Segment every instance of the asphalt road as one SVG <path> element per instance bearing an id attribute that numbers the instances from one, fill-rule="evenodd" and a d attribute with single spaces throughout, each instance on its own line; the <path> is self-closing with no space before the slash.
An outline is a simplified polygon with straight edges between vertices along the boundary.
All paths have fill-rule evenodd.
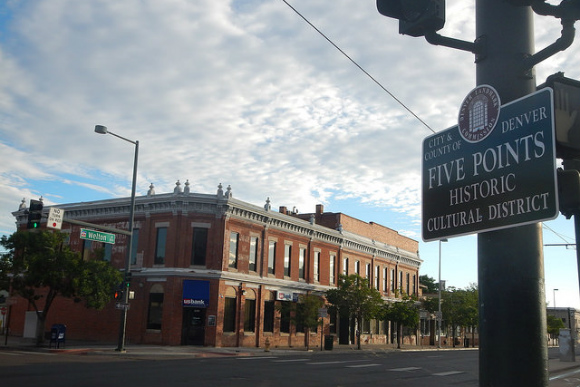
<path id="1" fill-rule="evenodd" d="M 407 387 L 478 386 L 478 351 L 411 351 L 395 352 L 391 351 L 307 352 L 298 351 L 281 354 L 263 352 L 245 356 L 194 357 L 190 354 L 163 356 L 152 351 L 150 355 L 119 354 L 113 352 L 53 353 L 44 351 L 27 351 L 15 349 L 0 351 L 0 385 L 14 387 L 51 387 L 114 386 L 131 387 L 164 386 L 258 387 L 359 386 L 363 385 Z M 550 387 L 580 387 L 580 367 L 550 375 Z"/>
<path id="2" fill-rule="evenodd" d="M 129 356 L 84 355 L 40 353 L 12 351 L 0 353 L 0 380 L 2 385 L 19 387 L 56 386 L 60 387 L 103 386 L 143 387 L 148 386 L 209 386 L 216 387 L 247 386 L 258 387 L 350 386 L 372 385 L 377 386 L 418 387 L 427 385 L 431 387 L 448 386 L 477 386 L 477 351 L 416 352 L 388 353 L 356 352 L 330 354 L 300 352 L 295 354 L 279 356 L 224 357 L 216 358 L 181 358 L 161 359 L 133 358 Z"/>

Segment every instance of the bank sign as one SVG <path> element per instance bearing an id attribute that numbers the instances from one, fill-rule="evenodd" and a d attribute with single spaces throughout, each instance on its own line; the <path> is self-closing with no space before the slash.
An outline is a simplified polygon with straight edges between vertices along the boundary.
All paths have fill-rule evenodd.
<path id="1" fill-rule="evenodd" d="M 558 214 L 554 123 L 552 89 L 547 88 L 502 106 L 498 94 L 491 86 L 484 85 L 476 88 L 465 99 L 459 113 L 458 125 L 429 137 L 423 143 L 422 200 L 422 233 L 424 241 L 428 241 L 533 223 L 555 218 Z"/>

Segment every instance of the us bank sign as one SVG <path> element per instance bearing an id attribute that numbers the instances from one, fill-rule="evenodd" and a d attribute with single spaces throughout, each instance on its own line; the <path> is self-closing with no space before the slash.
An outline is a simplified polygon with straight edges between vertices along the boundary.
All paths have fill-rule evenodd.
<path id="1" fill-rule="evenodd" d="M 427 241 L 532 223 L 555 218 L 558 214 L 553 103 L 552 90 L 547 88 L 502 106 L 497 92 L 491 86 L 483 85 L 471 91 L 462 104 L 458 120 L 458 125 L 429 137 L 423 141 L 422 201 L 422 230 L 423 240 Z"/>

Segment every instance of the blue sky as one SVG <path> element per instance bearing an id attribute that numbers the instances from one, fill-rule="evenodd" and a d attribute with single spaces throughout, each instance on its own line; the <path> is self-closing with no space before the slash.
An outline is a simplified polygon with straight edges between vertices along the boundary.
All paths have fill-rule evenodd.
<path id="1" fill-rule="evenodd" d="M 300 212 L 312 212 L 316 204 L 323 203 L 327 211 L 342 212 L 365 221 L 379 223 L 420 241 L 421 143 L 432 132 L 366 76 L 280 0 L 229 1 L 201 0 L 95 0 L 90 2 L 71 0 L 8 0 L 0 4 L 0 234 L 11 234 L 15 229 L 12 213 L 22 201 L 43 196 L 46 205 L 129 196 L 134 147 L 130 144 L 92 131 L 97 123 L 129 139 L 141 141 L 137 192 L 144 195 L 152 182 L 158 193 L 172 192 L 177 180 L 190 182 L 193 192 L 214 193 L 219 183 L 231 186 L 235 197 L 261 206 L 269 196 L 273 207 L 297 207 Z M 473 54 L 430 45 L 423 39 L 399 35 L 397 22 L 377 14 L 374 1 L 340 0 L 294 0 L 290 3 L 437 132 L 456 124 L 460 103 L 475 85 L 475 67 Z M 550 305 L 565 306 L 580 307 L 575 251 L 559 247 L 545 247 L 546 299 Z M 454 237 L 442 245 L 442 276 L 449 286 L 464 287 L 477 282 L 477 236 Z M 474 1 L 448 0 L 443 35 L 468 40 L 475 40 Z M 556 71 L 580 80 L 579 42 L 536 67 L 537 84 Z M 544 244 L 574 243 L 573 222 L 560 217 L 544 227 Z M 561 27 L 555 18 L 535 17 L 536 47 L 538 51 L 559 38 Z M 421 272 L 437 279 L 438 242 L 420 242 Z"/>

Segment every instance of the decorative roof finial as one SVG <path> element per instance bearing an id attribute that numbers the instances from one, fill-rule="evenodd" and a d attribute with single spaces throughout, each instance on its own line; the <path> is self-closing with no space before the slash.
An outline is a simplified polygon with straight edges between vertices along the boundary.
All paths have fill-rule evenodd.
<path id="1" fill-rule="evenodd" d="M 179 180 L 177 180 L 176 185 L 176 187 L 174 189 L 174 194 L 181 194 L 183 192 L 181 186 L 181 184 Z"/>
<path id="2" fill-rule="evenodd" d="M 218 198 L 222 198 L 223 196 L 223 187 L 221 183 L 219 183 L 218 188 L 217 194 Z"/>
<path id="3" fill-rule="evenodd" d="M 19 210 L 23 210 L 26 209 L 26 202 L 25 198 L 23 198 L 19 206 Z"/>
<path id="4" fill-rule="evenodd" d="M 155 191 L 154 187 L 155 188 L 153 183 L 151 183 L 149 187 L 149 189 L 147 193 L 147 196 L 151 196 L 155 195 Z"/>
<path id="5" fill-rule="evenodd" d="M 269 196 L 266 201 L 266 205 L 265 203 L 264 208 L 266 211 L 270 211 L 271 209 L 270 201 Z"/>
<path id="6" fill-rule="evenodd" d="M 189 194 L 190 192 L 190 185 L 189 180 L 186 180 L 185 186 L 184 193 Z"/>
<path id="7" fill-rule="evenodd" d="M 232 198 L 232 190 L 231 185 L 228 185 L 226 194 L 226 198 Z"/>

